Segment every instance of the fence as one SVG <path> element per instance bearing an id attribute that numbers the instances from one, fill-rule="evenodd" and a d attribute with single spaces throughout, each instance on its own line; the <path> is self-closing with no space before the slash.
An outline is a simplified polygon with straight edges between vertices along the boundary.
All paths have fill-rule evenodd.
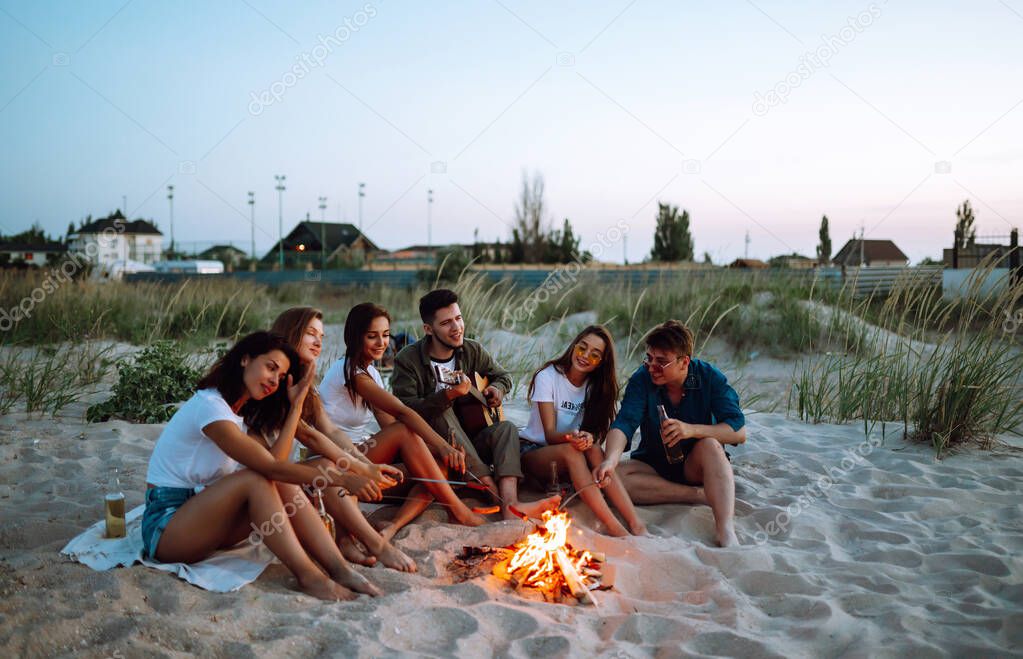
<path id="1" fill-rule="evenodd" d="M 943 266 L 934 264 L 933 266 L 897 267 L 826 268 L 820 268 L 812 272 L 819 284 L 824 284 L 836 289 L 847 287 L 857 298 L 872 295 L 888 294 L 898 286 L 925 286 L 941 287 Z"/>
<path id="2" fill-rule="evenodd" d="M 792 270 L 780 269 L 745 271 L 714 268 L 646 268 L 585 268 L 578 272 L 579 277 L 585 276 L 588 285 L 622 285 L 638 288 L 659 284 L 679 283 L 687 279 L 697 279 L 729 273 L 754 279 L 767 278 L 774 280 L 784 277 L 797 284 L 828 286 L 835 290 L 850 286 L 856 296 L 888 293 L 897 285 L 941 286 L 943 266 L 930 266 L 879 268 L 820 268 L 813 270 Z M 205 278 L 229 278 L 257 283 L 273 287 L 289 283 L 304 283 L 312 285 L 367 286 L 378 285 L 399 288 L 410 288 L 427 283 L 416 270 L 382 270 L 331 270 L 239 271 L 213 275 L 201 275 Z M 548 266 L 516 269 L 479 267 L 473 269 L 495 282 L 505 281 L 516 287 L 534 289 L 543 285 L 552 274 L 564 278 L 569 271 Z M 130 282 L 174 282 L 197 275 L 173 273 L 135 273 L 124 276 Z"/>

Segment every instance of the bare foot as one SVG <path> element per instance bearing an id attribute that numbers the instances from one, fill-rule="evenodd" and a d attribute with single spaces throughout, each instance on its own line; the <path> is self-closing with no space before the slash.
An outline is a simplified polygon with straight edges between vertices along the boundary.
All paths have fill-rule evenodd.
<path id="1" fill-rule="evenodd" d="M 376 564 L 378 558 L 368 555 L 360 549 L 357 543 L 350 535 L 347 535 L 340 540 L 339 547 L 343 555 L 347 560 L 364 566 L 371 567 Z"/>
<path id="2" fill-rule="evenodd" d="M 487 520 L 482 516 L 473 512 L 466 506 L 464 512 L 454 509 L 450 509 L 448 516 L 449 521 L 471 527 L 479 526 L 487 523 Z"/>
<path id="3" fill-rule="evenodd" d="M 382 550 L 376 553 L 380 560 L 385 566 L 399 571 L 408 572 L 417 572 L 417 566 L 413 559 L 402 552 L 388 541 L 384 541 Z"/>
<path id="4" fill-rule="evenodd" d="M 740 543 L 735 533 L 733 521 L 729 520 L 718 526 L 716 537 L 718 545 L 722 547 L 727 547 L 740 546 Z"/>
<path id="5" fill-rule="evenodd" d="M 331 571 L 330 575 L 333 580 L 342 586 L 355 592 L 365 594 L 376 597 L 383 593 L 378 588 L 348 565 L 341 565 Z"/>
<path id="6" fill-rule="evenodd" d="M 542 513 L 548 510 L 556 510 L 560 504 L 562 498 L 558 495 L 554 495 L 534 502 L 519 502 L 512 505 L 520 512 L 530 517 L 541 518 Z M 507 506 L 505 512 L 508 513 Z M 515 518 L 514 513 L 511 518 Z M 506 515 L 505 519 L 510 519 Z"/>
<path id="7" fill-rule="evenodd" d="M 357 595 L 347 588 L 332 580 L 327 578 L 321 574 L 317 577 L 306 581 L 299 579 L 299 587 L 301 591 L 320 600 L 331 601 L 339 601 L 352 600 L 356 599 Z"/>
<path id="8" fill-rule="evenodd" d="M 632 535 L 639 536 L 645 536 L 649 535 L 647 528 L 643 522 L 637 518 L 636 519 L 628 523 L 629 530 Z"/>
<path id="9" fill-rule="evenodd" d="M 606 535 L 613 537 L 624 537 L 630 534 L 625 527 L 619 522 L 615 520 L 613 525 L 607 525 L 607 530 Z"/>

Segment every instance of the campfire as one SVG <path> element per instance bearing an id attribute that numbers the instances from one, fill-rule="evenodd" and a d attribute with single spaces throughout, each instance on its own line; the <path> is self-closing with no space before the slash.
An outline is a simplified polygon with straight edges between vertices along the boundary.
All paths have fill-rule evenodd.
<path id="1" fill-rule="evenodd" d="M 613 585 L 613 567 L 606 563 L 603 554 L 574 548 L 568 541 L 568 532 L 571 522 L 566 512 L 545 511 L 543 515 L 542 525 L 538 525 L 535 531 L 511 547 L 503 548 L 481 547 L 465 547 L 452 564 L 453 569 L 465 573 L 467 579 L 470 572 L 480 572 L 488 564 L 493 563 L 492 574 L 511 583 L 521 595 L 531 591 L 540 594 L 546 601 L 570 604 L 579 602 L 597 605 L 591 591 L 612 589 Z"/>

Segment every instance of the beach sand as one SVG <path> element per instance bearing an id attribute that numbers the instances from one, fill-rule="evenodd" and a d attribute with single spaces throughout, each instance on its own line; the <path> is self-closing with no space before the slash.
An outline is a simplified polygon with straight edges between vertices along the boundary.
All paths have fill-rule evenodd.
<path id="1" fill-rule="evenodd" d="M 862 424 L 808 426 L 780 413 L 748 413 L 748 443 L 731 449 L 737 488 L 736 526 L 743 548 L 715 548 L 710 508 L 679 505 L 639 508 L 652 537 L 612 539 L 595 532 L 593 515 L 577 500 L 571 505 L 574 545 L 604 552 L 617 569 L 615 590 L 597 593 L 599 607 L 550 604 L 521 597 L 492 575 L 458 583 L 446 566 L 463 545 L 505 545 L 528 532 L 522 522 L 497 522 L 474 530 L 448 524 L 437 506 L 398 534 L 396 543 L 419 563 L 418 575 L 381 568 L 357 568 L 386 591 L 383 597 L 329 605 L 299 594 L 287 569 L 274 564 L 254 583 L 230 594 L 208 593 L 160 571 L 137 566 L 99 573 L 58 554 L 68 540 L 102 517 L 104 493 L 123 490 L 129 508 L 141 504 L 147 461 L 162 425 L 83 422 L 86 405 L 106 397 L 109 383 L 56 418 L 29 417 L 20 411 L 0 418 L 0 656 L 319 656 L 372 657 L 417 654 L 437 656 L 662 656 L 851 657 L 1004 656 L 1023 646 L 1023 453 L 1008 445 L 990 451 L 966 450 L 937 461 L 930 446 L 904 443 L 899 426 L 878 427 L 866 438 Z M 747 377 L 768 381 L 792 365 L 756 359 L 745 364 Z M 506 407 L 510 419 L 523 424 L 528 410 L 520 392 Z"/>

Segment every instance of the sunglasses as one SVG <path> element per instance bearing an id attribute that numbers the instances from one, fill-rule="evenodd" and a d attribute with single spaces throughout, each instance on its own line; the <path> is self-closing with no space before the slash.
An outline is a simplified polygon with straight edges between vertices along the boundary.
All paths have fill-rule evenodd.
<path id="1" fill-rule="evenodd" d="M 652 370 L 662 371 L 673 363 L 681 360 L 681 357 L 677 357 L 672 360 L 656 360 L 647 355 L 642 362 L 646 367 Z"/>
<path id="2" fill-rule="evenodd" d="M 602 355 L 595 351 L 589 351 L 586 347 L 581 344 L 577 344 L 574 351 L 575 355 L 588 360 L 591 365 L 599 364 L 602 360 Z"/>

